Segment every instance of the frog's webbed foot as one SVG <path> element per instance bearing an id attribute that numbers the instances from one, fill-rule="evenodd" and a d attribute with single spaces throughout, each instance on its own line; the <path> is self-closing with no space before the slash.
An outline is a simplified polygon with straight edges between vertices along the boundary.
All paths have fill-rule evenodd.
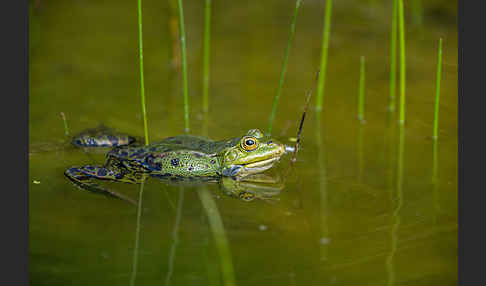
<path id="1" fill-rule="evenodd" d="M 121 199 L 132 204 L 137 205 L 136 201 L 126 196 L 110 190 L 103 187 L 93 182 L 93 179 L 120 180 L 123 175 L 103 167 L 89 166 L 84 166 L 82 167 L 72 167 L 66 170 L 64 174 L 73 184 L 83 190 L 87 190 L 96 193 L 107 195 Z"/>

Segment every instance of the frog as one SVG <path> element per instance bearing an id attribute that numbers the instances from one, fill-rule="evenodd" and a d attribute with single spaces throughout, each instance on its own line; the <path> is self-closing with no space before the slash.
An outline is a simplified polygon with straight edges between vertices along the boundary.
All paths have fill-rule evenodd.
<path id="1" fill-rule="evenodd" d="M 179 135 L 166 138 L 148 145 L 143 145 L 137 142 L 134 137 L 123 135 L 122 140 L 114 140 L 102 133 L 88 132 L 81 133 L 81 137 L 75 137 L 72 143 L 82 146 L 94 147 L 98 145 L 102 147 L 115 143 L 106 155 L 105 163 L 100 166 L 92 165 L 74 166 L 65 170 L 64 175 L 78 187 L 97 192 L 112 193 L 96 184 L 95 180 L 108 180 L 129 183 L 140 183 L 149 177 L 173 181 L 184 180 L 198 180 L 215 182 L 222 178 L 230 178 L 235 181 L 241 181 L 256 174 L 262 173 L 275 165 L 285 153 L 289 153 L 292 148 L 269 136 L 265 135 L 258 129 L 250 129 L 243 135 L 229 139 L 216 141 L 205 137 L 193 135 Z M 94 134 L 101 136 L 96 140 L 90 137 Z"/>

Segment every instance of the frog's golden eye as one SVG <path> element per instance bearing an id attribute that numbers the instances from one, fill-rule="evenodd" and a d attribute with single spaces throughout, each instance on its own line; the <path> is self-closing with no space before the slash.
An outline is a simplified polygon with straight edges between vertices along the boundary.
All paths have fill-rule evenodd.
<path id="1" fill-rule="evenodd" d="M 256 149 L 258 145 L 258 140 L 254 137 L 244 137 L 241 143 L 242 148 L 248 151 L 251 151 Z"/>

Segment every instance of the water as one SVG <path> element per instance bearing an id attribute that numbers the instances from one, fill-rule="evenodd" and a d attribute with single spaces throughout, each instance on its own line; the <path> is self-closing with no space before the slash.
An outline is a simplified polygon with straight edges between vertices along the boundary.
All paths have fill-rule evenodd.
<path id="1" fill-rule="evenodd" d="M 334 2 L 324 109 L 320 117 L 313 111 L 309 113 L 304 126 L 302 148 L 294 169 L 277 200 L 245 202 L 225 196 L 217 185 L 183 189 L 150 179 L 142 186 L 107 182 L 110 188 L 135 199 L 142 198 L 140 210 L 122 201 L 78 190 L 62 174 L 71 165 L 102 164 L 103 153 L 86 154 L 80 150 L 62 145 L 64 130 L 59 112 L 65 113 L 72 133 L 101 123 L 136 136 L 143 135 L 139 90 L 136 2 L 111 1 L 40 1 L 40 8 L 32 10 L 30 44 L 30 153 L 29 157 L 30 201 L 30 278 L 33 285 L 228 285 L 457 285 L 457 4 L 453 1 L 422 2 L 423 21 L 418 25 L 407 16 L 407 124 L 402 134 L 387 113 L 390 4 L 383 1 L 338 1 Z M 238 136 L 252 128 L 265 130 L 278 82 L 294 1 L 215 2 L 212 14 L 210 111 L 207 125 L 209 137 L 220 139 Z M 150 140 L 154 141 L 183 132 L 181 77 L 170 65 L 169 5 L 162 1 L 143 1 L 145 82 Z M 323 6 L 319 1 L 304 1 L 298 16 L 294 43 L 291 48 L 286 78 L 274 127 L 274 135 L 285 141 L 296 134 L 306 91 L 311 85 L 320 60 Z M 202 134 L 203 122 L 201 114 L 203 1 L 184 1 L 186 20 L 192 134 Z M 436 54 L 439 36 L 444 38 L 444 61 L 441 94 L 439 135 L 435 178 L 432 133 Z M 359 59 L 362 54 L 367 60 L 365 124 L 361 126 L 356 118 L 359 77 Z M 284 160 L 276 171 L 284 173 L 288 162 Z"/>

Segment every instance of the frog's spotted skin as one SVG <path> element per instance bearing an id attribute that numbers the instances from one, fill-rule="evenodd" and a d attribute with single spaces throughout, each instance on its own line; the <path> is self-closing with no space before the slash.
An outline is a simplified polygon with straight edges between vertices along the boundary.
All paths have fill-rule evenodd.
<path id="1" fill-rule="evenodd" d="M 167 138 L 159 142 L 146 146 L 125 145 L 116 147 L 109 151 L 106 156 L 106 163 L 102 166 L 91 166 L 71 167 L 65 171 L 65 175 L 78 186 L 103 191 L 101 187 L 95 184 L 92 179 L 110 180 L 133 183 L 139 183 L 147 176 L 166 178 L 173 180 L 192 178 L 211 178 L 232 177 L 238 180 L 249 175 L 260 173 L 272 167 L 286 151 L 285 146 L 273 139 L 265 136 L 257 129 L 252 129 L 243 136 L 227 140 L 215 141 L 202 137 L 187 135 L 183 135 Z M 98 138 L 103 138 L 100 133 Z"/>
<path id="2" fill-rule="evenodd" d="M 135 138 L 126 134 L 120 133 L 113 130 L 101 124 L 96 128 L 88 129 L 74 136 L 72 140 L 72 144 L 79 147 L 113 147 L 131 144 L 131 143 L 135 142 Z"/>

